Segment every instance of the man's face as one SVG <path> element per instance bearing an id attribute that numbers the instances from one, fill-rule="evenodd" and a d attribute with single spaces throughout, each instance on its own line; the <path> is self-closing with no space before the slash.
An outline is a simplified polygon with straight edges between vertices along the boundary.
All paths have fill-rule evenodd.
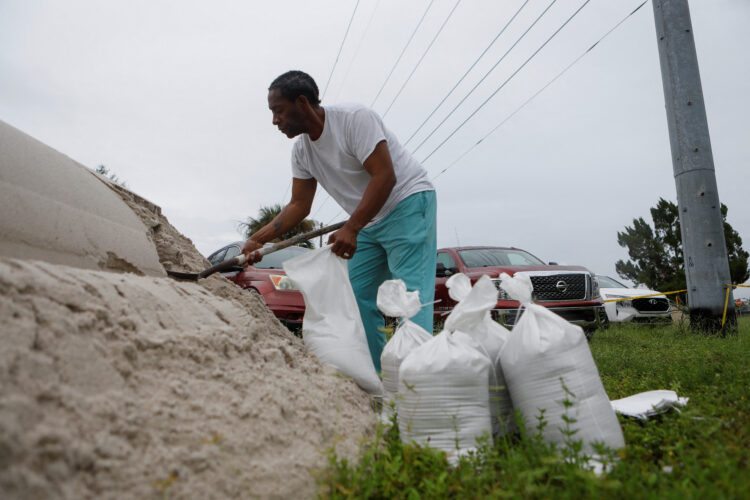
<path id="1" fill-rule="evenodd" d="M 290 139 L 306 132 L 304 125 L 304 116 L 299 97 L 296 101 L 292 101 L 282 96 L 278 89 L 273 89 L 269 91 L 268 98 L 269 109 L 271 110 L 273 118 L 272 123 L 283 133 Z"/>

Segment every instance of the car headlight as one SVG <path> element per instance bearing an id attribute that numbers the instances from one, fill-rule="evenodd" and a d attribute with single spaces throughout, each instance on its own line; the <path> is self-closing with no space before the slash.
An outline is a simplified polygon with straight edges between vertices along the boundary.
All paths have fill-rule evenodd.
<path id="1" fill-rule="evenodd" d="M 632 307 L 632 300 L 622 300 L 615 302 L 616 308 Z M 629 296 L 622 295 L 610 294 L 606 294 L 604 298 L 608 300 L 609 299 L 625 299 Z"/>
<path id="2" fill-rule="evenodd" d="M 285 275 L 281 275 L 271 274 L 269 277 L 272 283 L 277 290 L 296 290 L 298 289 L 293 281 Z"/>
<path id="3" fill-rule="evenodd" d="M 591 297 L 592 299 L 600 296 L 600 290 L 598 282 L 593 276 L 590 276 L 591 284 Z"/>

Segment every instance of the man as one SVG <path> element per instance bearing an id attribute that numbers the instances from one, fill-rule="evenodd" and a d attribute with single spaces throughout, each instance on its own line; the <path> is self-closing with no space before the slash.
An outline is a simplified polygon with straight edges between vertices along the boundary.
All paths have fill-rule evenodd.
<path id="1" fill-rule="evenodd" d="M 374 111 L 359 105 L 320 106 L 318 87 L 310 76 L 300 71 L 289 71 L 276 78 L 269 88 L 268 103 L 273 116 L 273 124 L 289 138 L 299 137 L 293 146 L 292 157 L 293 182 L 291 200 L 273 221 L 255 233 L 246 243 L 243 251 L 251 263 L 261 259 L 255 250 L 292 228 L 309 215 L 318 183 L 339 203 L 350 216 L 343 227 L 329 236 L 333 254 L 348 260 L 350 280 L 357 300 L 375 367 L 380 372 L 380 356 L 385 342 L 383 317 L 375 305 L 379 284 L 388 279 L 402 279 L 410 291 L 417 290 L 425 306 L 413 320 L 431 333 L 432 323 L 436 257 L 436 200 L 434 188 L 423 168 L 400 144 Z"/>

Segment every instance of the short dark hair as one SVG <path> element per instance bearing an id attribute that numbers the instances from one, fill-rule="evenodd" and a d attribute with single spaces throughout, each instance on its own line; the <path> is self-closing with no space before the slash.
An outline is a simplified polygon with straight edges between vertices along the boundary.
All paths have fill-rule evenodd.
<path id="1" fill-rule="evenodd" d="M 278 89 L 282 96 L 292 101 L 296 100 L 300 95 L 304 95 L 313 107 L 317 107 L 320 103 L 318 88 L 314 80 L 311 76 L 304 72 L 296 70 L 291 70 L 277 77 L 271 84 L 268 90 Z"/>

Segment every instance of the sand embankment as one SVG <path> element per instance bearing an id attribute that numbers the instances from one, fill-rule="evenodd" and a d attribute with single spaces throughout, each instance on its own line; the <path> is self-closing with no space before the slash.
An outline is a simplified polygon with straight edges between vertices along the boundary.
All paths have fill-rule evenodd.
<path id="1" fill-rule="evenodd" d="M 374 420 L 369 398 L 352 381 L 344 379 L 305 352 L 302 342 L 278 323 L 262 301 L 219 276 L 189 284 L 159 276 L 164 269 L 128 273 L 130 262 L 96 260 L 88 269 L 41 260 L 21 258 L 0 254 L 0 498 L 163 498 L 165 494 L 171 498 L 301 498 L 314 496 L 313 471 L 325 466 L 324 450 L 333 446 L 342 454 L 354 457 L 361 438 L 371 432 Z M 189 241 L 170 225 L 157 206 L 121 188 L 98 182 L 101 188 L 118 195 L 143 224 L 143 235 L 158 254 L 159 266 L 196 272 L 208 264 Z M 121 253 L 100 241 L 100 252 Z M 0 183 L 9 178 L 0 170 Z"/>

